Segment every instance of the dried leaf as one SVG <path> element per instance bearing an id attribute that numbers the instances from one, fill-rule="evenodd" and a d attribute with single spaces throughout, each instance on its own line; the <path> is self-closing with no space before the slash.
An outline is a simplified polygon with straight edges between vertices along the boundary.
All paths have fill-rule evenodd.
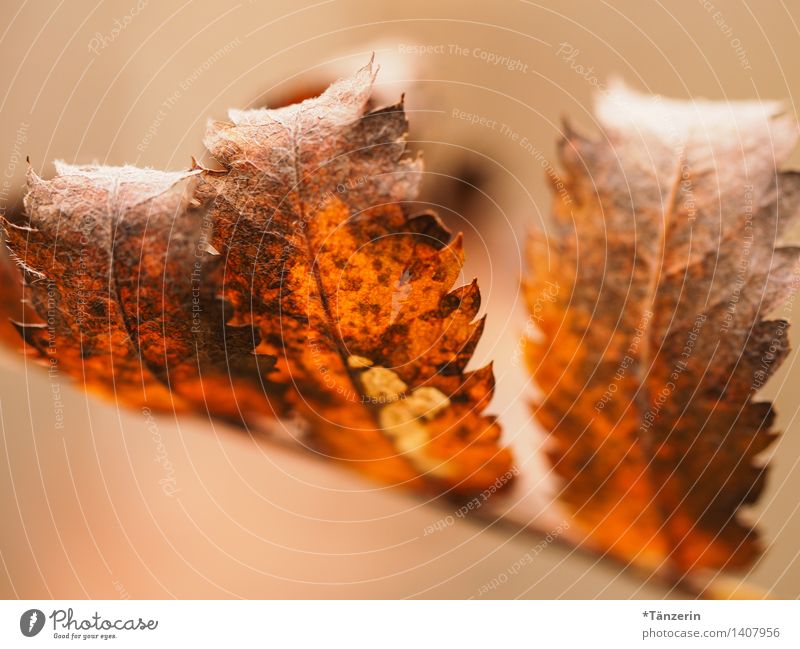
<path id="1" fill-rule="evenodd" d="M 27 298 L 42 321 L 18 325 L 26 342 L 48 360 L 52 371 L 64 371 L 91 388 L 130 405 L 175 409 L 207 407 L 219 416 L 235 416 L 233 391 L 239 372 L 223 372 L 225 366 L 213 361 L 214 351 L 225 347 L 215 333 L 223 331 L 220 308 L 216 303 L 212 265 L 203 243 L 210 236 L 203 231 L 203 211 L 192 197 L 195 172 L 163 172 L 137 168 L 77 167 L 56 162 L 56 178 L 47 182 L 28 170 L 27 222 L 6 224 L 8 245 L 23 271 Z M 253 367 L 251 378 L 257 378 L 251 356 L 245 352 L 246 341 L 226 341 L 230 359 L 246 358 Z M 243 401 L 249 386 L 244 384 L 236 396 Z"/>
<path id="2" fill-rule="evenodd" d="M 370 65 L 351 77 L 333 84 L 321 97 L 274 110 L 230 111 L 231 123 L 210 123 L 205 144 L 225 170 L 204 172 L 200 195 L 213 201 L 214 246 L 225 254 L 223 296 L 233 306 L 232 324 L 256 326 L 261 336 L 256 352 L 275 366 L 268 379 L 285 388 L 286 407 L 311 422 L 314 445 L 327 456 L 352 462 L 367 473 L 392 482 L 418 483 L 420 475 L 462 492 L 485 488 L 510 468 L 510 454 L 499 446 L 499 428 L 493 419 L 481 414 L 491 397 L 494 384 L 491 369 L 464 371 L 483 328 L 483 320 L 473 322 L 480 304 L 476 282 L 451 292 L 464 260 L 460 235 L 453 240 L 434 214 L 410 216 L 421 175 L 421 160 L 405 157 L 407 124 L 402 103 L 365 113 L 375 72 Z"/>
<path id="3" fill-rule="evenodd" d="M 528 342 L 528 360 L 541 392 L 535 415 L 550 434 L 550 460 L 563 482 L 560 495 L 593 545 L 628 561 L 681 574 L 701 568 L 737 568 L 749 565 L 762 551 L 756 531 L 744 519 L 740 508 L 754 503 L 762 491 L 766 473 L 761 455 L 774 439 L 772 406 L 754 396 L 788 353 L 787 322 L 771 315 L 788 309 L 798 286 L 798 248 L 781 245 L 781 234 L 798 218 L 799 175 L 776 170 L 797 144 L 797 126 L 779 104 L 754 102 L 685 102 L 645 96 L 617 86 L 598 100 L 597 114 L 604 135 L 591 140 L 569 130 L 559 149 L 564 178 L 555 181 L 554 227 L 536 236 L 530 252 L 531 275 L 526 298 L 541 335 Z"/>
<path id="4" fill-rule="evenodd" d="M 483 329 L 483 319 L 473 322 L 481 303 L 476 281 L 451 291 L 464 263 L 461 236 L 454 239 L 433 214 L 411 215 L 422 168 L 420 160 L 405 157 L 407 124 L 402 104 L 366 112 L 374 74 L 371 65 L 299 105 L 272 110 L 230 111 L 231 123 L 211 122 L 205 144 L 223 168 L 171 173 L 131 168 L 77 167 L 58 163 L 56 177 L 48 182 L 29 172 L 28 220 L 6 223 L 8 246 L 25 274 L 27 298 L 42 321 L 20 327 L 29 345 L 93 389 L 109 392 L 121 401 L 150 407 L 187 408 L 245 422 L 264 415 L 299 415 L 308 423 L 308 446 L 389 483 L 466 492 L 485 489 L 510 469 L 510 453 L 499 444 L 500 429 L 493 418 L 482 414 L 495 388 L 491 367 L 465 371 Z"/>

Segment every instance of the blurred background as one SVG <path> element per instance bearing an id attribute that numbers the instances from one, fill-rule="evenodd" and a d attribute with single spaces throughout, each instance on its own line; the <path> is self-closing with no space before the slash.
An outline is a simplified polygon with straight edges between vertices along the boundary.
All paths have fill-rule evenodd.
<path id="1" fill-rule="evenodd" d="M 411 148 L 424 150 L 427 174 L 422 199 L 434 205 L 454 229 L 465 231 L 467 259 L 463 280 L 478 276 L 489 320 L 473 366 L 494 359 L 499 391 L 491 410 L 499 414 L 529 476 L 506 505 L 517 523 L 536 525 L 538 532 L 498 521 L 496 511 L 470 522 L 452 517 L 452 507 L 380 488 L 334 467 L 200 418 L 147 417 L 86 395 L 10 350 L 0 355 L 0 559 L 0 596 L 25 598 L 518 597 L 681 597 L 681 593 L 547 537 L 559 524 L 559 514 L 545 508 L 552 485 L 536 453 L 542 439 L 524 405 L 533 392 L 515 351 L 526 320 L 518 290 L 526 231 L 545 220 L 551 203 L 544 170 L 552 161 L 563 118 L 591 131 L 591 95 L 614 75 L 647 92 L 683 97 L 787 99 L 791 111 L 800 85 L 800 8 L 784 4 L 714 0 L 571 2 L 407 0 L 400 3 L 270 0 L 233 3 L 130 0 L 92 3 L 4 1 L 0 38 L 0 209 L 19 209 L 26 163 L 49 178 L 53 159 L 178 169 L 203 156 L 202 137 L 207 117 L 224 118 L 228 107 L 274 106 L 317 93 L 332 80 L 365 65 L 373 51 L 381 67 L 376 86 L 378 101 L 393 101 L 405 91 L 411 125 Z M 782 436 L 772 449 L 773 470 L 767 492 L 748 518 L 759 523 L 769 546 L 763 560 L 744 578 L 782 598 L 799 596 L 800 424 L 797 420 L 800 368 L 793 354 L 763 392 L 776 401 Z"/>

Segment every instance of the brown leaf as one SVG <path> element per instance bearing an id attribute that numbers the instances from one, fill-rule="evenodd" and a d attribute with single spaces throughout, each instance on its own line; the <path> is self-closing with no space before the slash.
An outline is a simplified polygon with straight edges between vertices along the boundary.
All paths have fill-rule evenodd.
<path id="1" fill-rule="evenodd" d="M 533 276 L 527 286 L 528 308 L 541 334 L 528 343 L 529 364 L 542 393 L 535 414 L 550 434 L 550 460 L 562 483 L 561 497 L 594 545 L 633 563 L 685 573 L 700 568 L 744 567 L 762 550 L 756 532 L 742 517 L 740 509 L 757 501 L 767 475 L 760 455 L 774 439 L 772 406 L 754 396 L 788 353 L 787 324 L 776 312 L 787 312 L 798 284 L 798 249 L 781 245 L 780 236 L 798 215 L 798 175 L 776 170 L 794 148 L 798 136 L 795 123 L 778 104 L 751 102 L 685 102 L 645 96 L 617 86 L 599 100 L 596 112 L 604 134 L 591 140 L 569 130 L 559 149 L 565 176 L 555 183 L 554 227 L 536 236 L 529 253 Z"/>
<path id="2" fill-rule="evenodd" d="M 8 245 L 26 276 L 26 296 L 41 320 L 20 327 L 29 345 L 93 389 L 111 393 L 122 402 L 151 407 L 189 409 L 246 422 L 263 415 L 299 415 L 308 423 L 308 446 L 389 483 L 466 492 L 484 489 L 510 470 L 510 453 L 499 444 L 499 426 L 483 413 L 495 387 L 491 367 L 466 372 L 484 322 L 475 319 L 481 302 L 476 282 L 451 291 L 463 264 L 461 236 L 453 238 L 434 214 L 411 215 L 422 169 L 420 160 L 405 157 L 407 124 L 402 105 L 367 110 L 374 73 L 371 65 L 332 86 L 318 98 L 275 110 L 230 111 L 232 123 L 211 123 L 205 144 L 224 169 L 164 172 L 131 168 L 77 167 L 58 163 L 56 177 L 48 182 L 30 172 L 26 220 L 6 223 Z"/>
<path id="3" fill-rule="evenodd" d="M 492 371 L 464 372 L 482 330 L 482 320 L 473 323 L 480 303 L 476 283 L 449 292 L 459 277 L 463 259 L 461 236 L 454 239 L 433 214 L 410 215 L 423 168 L 419 159 L 405 157 L 407 124 L 402 103 L 366 112 L 374 73 L 371 65 L 334 84 L 320 97 L 274 110 L 230 111 L 231 123 L 210 123 L 206 140 L 209 151 L 225 167 L 223 172 L 205 171 L 200 195 L 213 200 L 214 246 L 225 253 L 223 295 L 233 308 L 232 324 L 257 326 L 261 337 L 256 352 L 275 366 L 269 380 L 285 387 L 286 406 L 311 422 L 312 444 L 327 456 L 349 461 L 367 473 L 392 482 L 418 483 L 420 476 L 462 492 L 485 488 L 510 468 L 510 454 L 499 446 L 499 429 L 493 419 L 480 414 L 492 396 Z"/>
<path id="4" fill-rule="evenodd" d="M 41 320 L 19 325 L 26 342 L 48 359 L 52 371 L 64 371 L 91 388 L 131 405 L 176 409 L 207 407 L 216 414 L 234 416 L 231 386 L 237 375 L 219 372 L 219 364 L 210 362 L 214 349 L 221 347 L 221 310 L 216 303 L 212 266 L 204 246 L 209 235 L 203 231 L 203 211 L 192 197 L 195 172 L 169 173 L 135 168 L 77 167 L 56 162 L 56 177 L 48 182 L 28 171 L 27 222 L 6 224 L 8 246 L 18 260 L 26 283 L 26 297 Z M 244 340 L 229 358 L 252 358 L 244 352 Z M 243 385 L 241 399 L 248 393 Z"/>

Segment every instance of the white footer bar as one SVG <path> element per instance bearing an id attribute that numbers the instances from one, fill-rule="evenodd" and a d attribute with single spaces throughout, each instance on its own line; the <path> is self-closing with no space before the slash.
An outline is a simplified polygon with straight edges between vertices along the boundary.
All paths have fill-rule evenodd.
<path id="1" fill-rule="evenodd" d="M 630 647 L 655 646 L 800 647 L 800 603 L 791 601 L 323 601 L 6 601 L 0 602 L 0 647 L 95 646 L 134 647 L 237 646 L 365 648 L 483 647 L 502 648 L 545 646 Z"/>

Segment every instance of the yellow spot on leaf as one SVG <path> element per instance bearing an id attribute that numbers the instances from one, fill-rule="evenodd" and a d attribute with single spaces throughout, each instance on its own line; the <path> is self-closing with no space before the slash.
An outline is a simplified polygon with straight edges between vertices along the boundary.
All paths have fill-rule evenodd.
<path id="1" fill-rule="evenodd" d="M 370 367 L 374 364 L 371 360 L 365 357 L 356 355 L 351 355 L 348 359 L 348 366 L 353 369 L 357 369 Z"/>
<path id="2" fill-rule="evenodd" d="M 408 386 L 396 373 L 386 368 L 378 366 L 366 370 L 361 376 L 362 384 L 366 395 L 375 399 L 382 401 L 392 401 L 396 399 L 406 391 Z"/>

